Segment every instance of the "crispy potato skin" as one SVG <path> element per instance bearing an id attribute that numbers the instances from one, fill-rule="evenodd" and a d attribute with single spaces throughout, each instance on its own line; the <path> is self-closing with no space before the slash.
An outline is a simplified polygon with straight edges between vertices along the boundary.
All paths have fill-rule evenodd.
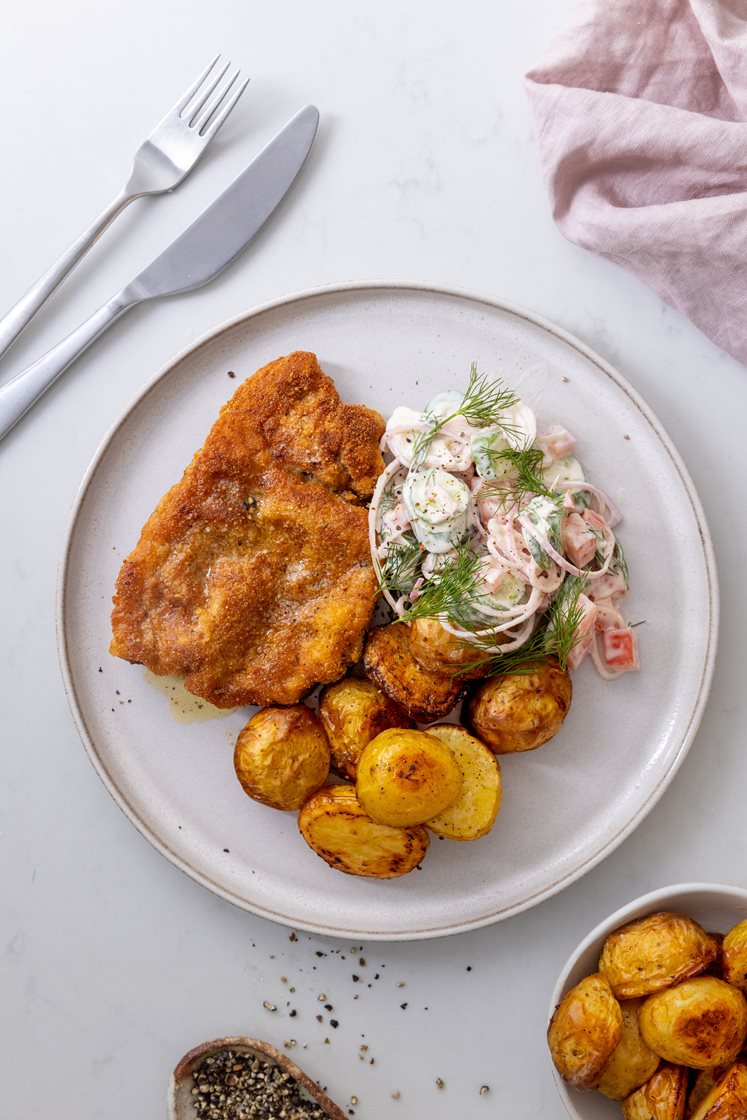
<path id="1" fill-rule="evenodd" d="M 747 1120 L 747 1064 L 743 1061 L 738 1061 L 730 1066 L 692 1114 L 691 1120 Z"/>
<path id="2" fill-rule="evenodd" d="M 327 786 L 311 796 L 302 807 L 298 817 L 299 830 L 309 846 L 332 867 L 348 874 L 379 879 L 389 879 L 399 877 L 413 870 L 425 856 L 429 841 L 427 832 L 423 827 L 395 828 L 375 822 L 368 816 L 358 801 L 353 786 Z"/>
<path id="3" fill-rule="evenodd" d="M 512 753 L 535 749 L 548 741 L 559 731 L 570 707 L 572 698 L 572 685 L 570 675 L 562 669 L 556 659 L 550 657 L 535 671 L 525 674 L 508 674 L 491 678 L 478 687 L 467 703 L 465 724 L 496 753 Z"/>
<path id="4" fill-rule="evenodd" d="M 298 809 L 310 794 L 324 785 L 330 769 L 330 750 L 326 735 L 319 721 L 312 711 L 302 704 L 291 707 L 268 707 L 257 712 L 240 732 L 235 746 L 234 765 L 237 777 L 245 792 L 256 801 L 273 808 L 284 810 Z"/>
<path id="5" fill-rule="evenodd" d="M 585 978 L 569 991 L 555 1010 L 548 1028 L 548 1043 L 553 1061 L 563 1079 L 581 1089 L 592 1089 L 597 1085 L 620 1040 L 622 1033 L 622 1012 L 605 977 L 599 972 Z"/>
<path id="6" fill-rule="evenodd" d="M 329 739 L 332 755 L 332 766 L 338 774 L 354 782 L 361 753 L 367 744 L 381 732 L 393 727 L 410 728 L 413 724 L 404 711 L 369 680 L 348 677 L 334 684 L 326 687 L 320 695 L 319 716 Z"/>
<path id="7" fill-rule="evenodd" d="M 638 1016 L 641 1000 L 629 1000 L 621 1002 L 622 1022 L 622 1033 L 620 1041 L 605 1069 L 597 1087 L 601 1093 L 611 1099 L 622 1100 L 651 1078 L 660 1064 L 660 1058 L 649 1049 L 641 1037 Z"/>
<path id="8" fill-rule="evenodd" d="M 469 647 L 447 631 L 435 617 L 430 619 L 418 619 L 410 625 L 410 647 L 413 657 L 424 671 L 451 677 L 456 673 L 464 680 L 480 679 L 486 675 L 487 667 L 478 667 L 468 671 L 460 672 L 480 657 L 479 649 Z"/>
<path id="9" fill-rule="evenodd" d="M 723 978 L 747 994 L 747 920 L 744 920 L 731 929 L 724 937 L 722 951 Z"/>
<path id="10" fill-rule="evenodd" d="M 687 1100 L 686 1117 L 690 1120 L 730 1066 L 726 1066 L 718 1066 L 698 1071 L 691 1085 Z"/>
<path id="11" fill-rule="evenodd" d="M 688 1070 L 680 1066 L 664 1065 L 642 1086 L 621 1103 L 624 1120 L 684 1120 L 688 1079 Z"/>
<path id="12" fill-rule="evenodd" d="M 615 994 L 620 999 L 635 998 L 661 990 L 706 970 L 718 955 L 718 943 L 697 923 L 688 917 L 664 910 L 629 923 L 609 935 L 605 941 L 599 961 L 599 970 L 606 975 Z"/>
<path id="13" fill-rule="evenodd" d="M 421 730 L 391 729 L 381 733 L 365 747 L 359 762 L 356 786 L 358 800 L 368 814 L 380 823 L 401 827 L 422 824 L 430 820 L 456 801 L 463 789 L 462 771 L 451 749 L 439 738 Z"/>
<path id="14" fill-rule="evenodd" d="M 666 1060 L 698 1069 L 729 1063 L 737 1057 L 747 1037 L 747 1002 L 739 990 L 713 976 L 700 976 L 680 983 L 673 987 L 647 997 L 640 1010 L 639 1017 L 642 1036 L 649 1048 Z"/>
<path id="15" fill-rule="evenodd" d="M 462 790 L 456 801 L 427 823 L 427 827 L 437 834 L 453 840 L 468 841 L 477 839 L 487 834 L 493 826 L 501 804 L 502 791 L 500 766 L 497 759 L 489 749 L 462 727 L 452 724 L 430 726 L 428 733 L 439 738 L 451 749 L 462 772 L 463 782 Z"/>
<path id="16" fill-rule="evenodd" d="M 458 679 L 425 671 L 419 665 L 411 653 L 409 628 L 403 624 L 396 623 L 375 628 L 369 632 L 364 650 L 363 661 L 366 674 L 380 690 L 401 707 L 412 720 L 422 723 L 429 723 L 444 718 L 453 708 L 462 695 L 463 685 Z"/>

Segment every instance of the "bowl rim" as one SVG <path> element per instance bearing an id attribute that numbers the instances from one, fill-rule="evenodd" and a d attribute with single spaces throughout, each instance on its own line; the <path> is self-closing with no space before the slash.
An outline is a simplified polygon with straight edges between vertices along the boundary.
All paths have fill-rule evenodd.
<path id="1" fill-rule="evenodd" d="M 658 905 L 666 901 L 672 903 L 680 896 L 697 892 L 742 902 L 747 906 L 747 888 L 729 884 L 720 884 L 709 882 L 682 882 L 658 888 L 632 899 L 602 920 L 587 934 L 571 953 L 560 970 L 552 994 L 547 1017 L 548 1023 L 566 991 L 569 975 L 580 959 L 594 943 L 628 920 L 634 920 L 650 908 L 653 913 Z M 577 1110 L 570 1088 L 557 1071 L 548 1051 L 548 1058 L 557 1090 L 568 1115 L 574 1120 L 585 1120 Z"/>

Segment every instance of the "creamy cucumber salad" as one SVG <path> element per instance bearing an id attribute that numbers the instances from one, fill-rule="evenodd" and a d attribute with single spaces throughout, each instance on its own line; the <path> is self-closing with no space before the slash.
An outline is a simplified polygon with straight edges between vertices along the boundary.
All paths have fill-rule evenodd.
<path id="1" fill-rule="evenodd" d="M 609 495 L 586 479 L 572 433 L 556 423 L 539 433 L 534 411 L 501 382 L 480 374 L 473 364 L 467 390 L 440 392 L 421 411 L 400 405 L 389 418 L 381 446 L 390 458 L 375 490 L 370 509 L 371 550 L 381 590 L 396 616 L 404 623 L 434 616 L 455 639 L 475 649 L 475 664 L 488 663 L 488 671 L 505 671 L 553 653 L 571 670 L 590 654 L 600 674 L 608 679 L 639 667 L 636 633 L 620 613 L 620 603 L 628 589 L 628 570 L 614 531 L 622 516 Z"/>

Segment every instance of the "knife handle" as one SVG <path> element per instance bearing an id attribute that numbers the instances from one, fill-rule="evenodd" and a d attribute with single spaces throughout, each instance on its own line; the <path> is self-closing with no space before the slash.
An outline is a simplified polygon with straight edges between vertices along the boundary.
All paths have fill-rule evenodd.
<path id="1" fill-rule="evenodd" d="M 138 195 L 122 191 L 96 219 L 7 313 L 0 320 L 0 359 L 6 353 L 34 316 L 114 219 Z"/>
<path id="2" fill-rule="evenodd" d="M 111 325 L 142 298 L 127 287 L 100 308 L 66 338 L 41 358 L 0 387 L 0 440 L 9 432 L 25 413 L 72 363 Z"/>

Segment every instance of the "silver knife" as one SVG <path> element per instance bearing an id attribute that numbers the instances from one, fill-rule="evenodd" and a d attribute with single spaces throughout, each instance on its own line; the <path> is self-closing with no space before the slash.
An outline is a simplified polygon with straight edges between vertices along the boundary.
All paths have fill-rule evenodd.
<path id="1" fill-rule="evenodd" d="M 187 291 L 203 285 L 221 273 L 243 250 L 268 219 L 289 189 L 302 167 L 314 140 L 319 119 L 318 110 L 310 104 L 297 113 L 233 182 L 161 255 L 55 348 L 0 387 L 0 440 L 4 437 L 31 406 L 78 357 L 110 326 L 127 311 L 146 300 Z"/>

